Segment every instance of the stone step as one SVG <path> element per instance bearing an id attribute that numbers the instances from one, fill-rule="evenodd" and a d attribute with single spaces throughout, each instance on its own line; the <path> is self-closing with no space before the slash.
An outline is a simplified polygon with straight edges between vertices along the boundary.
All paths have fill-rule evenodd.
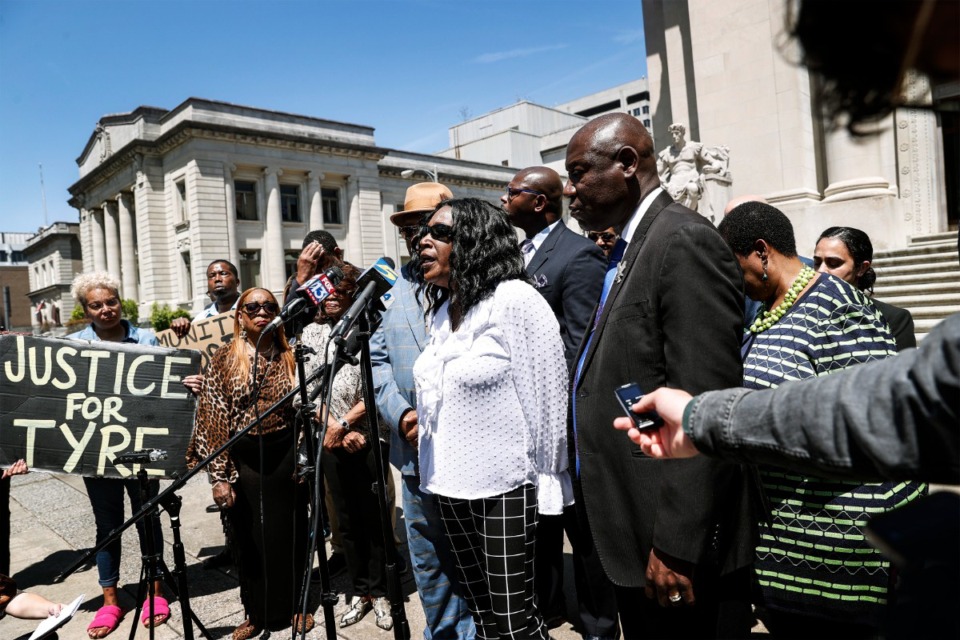
<path id="1" fill-rule="evenodd" d="M 958 252 L 955 247 L 952 251 L 946 250 L 942 250 L 927 252 L 918 252 L 905 250 L 902 252 L 892 252 L 886 255 L 875 254 L 874 263 L 880 265 L 899 266 L 917 264 L 929 264 L 950 263 L 954 266 L 960 266 L 960 260 L 958 260 Z"/>
<path id="2" fill-rule="evenodd" d="M 936 306 L 912 306 L 904 304 L 899 304 L 892 300 L 886 300 L 884 301 L 896 306 L 908 309 L 916 322 L 920 320 L 930 320 L 938 322 L 950 315 L 956 313 L 960 313 L 960 302 L 953 304 L 944 304 Z"/>
<path id="3" fill-rule="evenodd" d="M 923 245 L 937 243 L 951 243 L 956 247 L 958 236 L 957 231 L 949 231 L 945 232 L 925 235 L 911 236 L 910 239 L 910 245 L 913 246 Z"/>
<path id="4" fill-rule="evenodd" d="M 920 262 L 913 264 L 875 264 L 874 268 L 878 275 L 878 280 L 882 277 L 888 277 L 900 275 L 910 275 L 928 273 L 956 273 L 960 278 L 960 265 L 946 261 L 941 262 L 932 262 L 924 263 Z"/>
<path id="5" fill-rule="evenodd" d="M 922 296 L 911 295 L 893 296 L 887 295 L 881 296 L 877 296 L 878 299 L 898 307 L 912 310 L 910 311 L 930 308 L 951 307 L 956 306 L 960 309 L 960 295 L 954 294 L 931 294 Z"/>
<path id="6" fill-rule="evenodd" d="M 893 286 L 908 286 L 914 284 L 921 285 L 938 283 L 944 285 L 949 285 L 955 283 L 960 283 L 960 268 L 933 272 L 919 269 L 914 272 L 892 273 L 884 269 L 882 278 L 878 278 L 875 290 L 884 289 Z M 878 277 L 880 272 L 878 269 Z"/>
<path id="7" fill-rule="evenodd" d="M 922 296 L 933 295 L 960 294 L 960 273 L 955 277 L 931 282 L 927 279 L 908 282 L 903 282 L 898 279 L 885 278 L 882 285 L 878 283 L 874 288 L 874 294 L 882 300 L 888 297 L 907 296 Z"/>

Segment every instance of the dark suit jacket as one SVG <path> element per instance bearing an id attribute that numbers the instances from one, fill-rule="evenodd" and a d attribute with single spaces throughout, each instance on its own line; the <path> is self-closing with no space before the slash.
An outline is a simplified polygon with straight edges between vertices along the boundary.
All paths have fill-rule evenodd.
<path id="1" fill-rule="evenodd" d="M 891 333 L 896 341 L 896 348 L 898 352 L 908 348 L 912 348 L 917 346 L 914 323 L 912 315 L 909 311 L 872 298 L 871 300 L 875 307 L 880 311 L 887 323 Z"/>
<path id="2" fill-rule="evenodd" d="M 635 380 L 645 392 L 665 385 L 694 393 L 743 385 L 740 348 L 743 320 L 742 276 L 737 261 L 712 224 L 662 193 L 653 201 L 629 243 L 622 264 L 622 282 L 615 280 L 590 343 L 575 395 L 576 409 L 576 443 L 580 458 L 579 489 L 584 499 L 577 507 L 587 518 L 605 571 L 615 584 L 625 587 L 642 587 L 651 546 L 697 565 L 698 574 L 723 574 L 753 562 L 754 522 L 747 477 L 740 466 L 702 457 L 664 462 L 648 458 L 611 423 L 622 413 L 614 397 L 614 388 Z"/>
<path id="3" fill-rule="evenodd" d="M 559 323 L 568 369 L 572 369 L 583 336 L 592 319 L 602 288 L 607 261 L 598 247 L 588 239 L 569 230 L 561 219 L 536 251 L 526 270 L 534 281 L 534 285 L 551 307 Z"/>

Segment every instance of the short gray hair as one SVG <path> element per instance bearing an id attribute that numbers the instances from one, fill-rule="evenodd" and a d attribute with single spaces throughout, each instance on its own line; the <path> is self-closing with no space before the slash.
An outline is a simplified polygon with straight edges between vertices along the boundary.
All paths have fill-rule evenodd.
<path id="1" fill-rule="evenodd" d="M 73 281 L 71 287 L 71 294 L 74 298 L 81 306 L 86 307 L 86 297 L 89 291 L 99 288 L 111 290 L 120 299 L 119 290 L 120 282 L 117 277 L 105 271 L 95 271 L 95 272 L 80 274 Z"/>

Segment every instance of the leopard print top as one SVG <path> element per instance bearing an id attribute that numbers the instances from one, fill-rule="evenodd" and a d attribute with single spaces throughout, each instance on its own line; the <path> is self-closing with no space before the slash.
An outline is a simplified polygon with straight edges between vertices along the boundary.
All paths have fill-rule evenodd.
<path id="1" fill-rule="evenodd" d="M 289 411 L 279 410 L 269 415 L 263 415 L 265 411 L 293 388 L 293 381 L 286 374 L 279 354 L 269 359 L 258 353 L 257 376 L 262 383 L 255 407 L 251 405 L 251 394 L 255 387 L 252 380 L 227 379 L 229 349 L 221 348 L 216 351 L 204 373 L 204 381 L 196 411 L 194 433 L 187 451 L 187 465 L 190 469 L 223 444 L 237 431 L 254 421 L 258 410 L 263 417 L 260 425 L 247 432 L 252 435 L 267 434 L 291 427 L 293 423 Z M 227 451 L 212 461 L 207 468 L 211 483 L 222 481 L 233 483 L 237 480 L 237 471 Z M 251 378 L 254 365 L 251 353 Z"/>

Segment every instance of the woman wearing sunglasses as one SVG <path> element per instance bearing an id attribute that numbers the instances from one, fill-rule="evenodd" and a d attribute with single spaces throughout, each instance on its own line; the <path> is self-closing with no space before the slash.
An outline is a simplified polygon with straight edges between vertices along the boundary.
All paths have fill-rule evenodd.
<path id="1" fill-rule="evenodd" d="M 296 373 L 294 358 L 281 327 L 262 341 L 259 335 L 280 309 L 272 293 L 256 287 L 242 292 L 236 308 L 233 341 L 215 352 L 206 370 L 196 414 L 194 439 L 197 459 L 204 459 L 237 431 L 260 417 L 260 423 L 207 466 L 215 503 L 225 512 L 225 524 L 239 572 L 240 594 L 247 619 L 233 631 L 233 640 L 244 640 L 258 635 L 264 628 L 279 629 L 294 624 L 299 629 L 297 612 L 306 546 L 306 487 L 296 481 L 294 429 L 291 415 L 278 411 L 268 415 L 265 411 L 293 388 Z M 314 625 L 309 613 L 305 622 L 308 629 Z"/>
<path id="2" fill-rule="evenodd" d="M 481 200 L 469 198 L 442 201 L 420 234 L 419 253 L 427 304 L 429 341 L 414 367 L 418 401 L 421 488 L 436 495 L 443 523 L 456 559 L 458 575 L 476 625 L 478 638 L 548 638 L 546 629 L 534 598 L 533 583 L 534 543 L 538 514 L 561 514 L 564 505 L 572 502 L 566 448 L 567 372 L 559 326 L 548 304 L 528 281 L 514 231 L 503 211 Z"/>

